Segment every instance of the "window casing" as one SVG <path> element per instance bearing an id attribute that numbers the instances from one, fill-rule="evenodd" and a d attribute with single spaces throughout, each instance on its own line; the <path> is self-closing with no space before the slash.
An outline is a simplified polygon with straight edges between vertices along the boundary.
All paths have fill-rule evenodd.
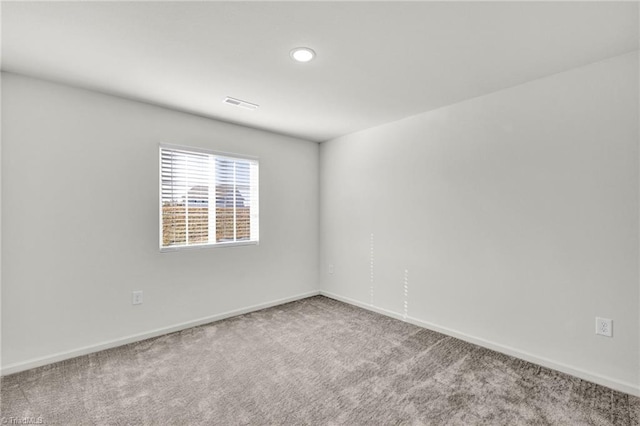
<path id="1" fill-rule="evenodd" d="M 160 145 L 160 247 L 161 251 L 185 248 L 247 244 L 257 244 L 259 240 L 259 168 L 257 159 L 190 148 L 165 145 Z"/>

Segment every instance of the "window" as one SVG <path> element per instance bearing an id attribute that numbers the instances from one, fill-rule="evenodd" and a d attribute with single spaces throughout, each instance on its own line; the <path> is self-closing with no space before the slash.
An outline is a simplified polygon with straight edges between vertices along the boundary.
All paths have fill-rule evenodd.
<path id="1" fill-rule="evenodd" d="M 160 186 L 161 210 L 160 249 L 164 250 L 185 247 L 257 243 L 259 239 L 258 160 L 243 158 L 188 148 L 173 147 L 161 145 L 160 150 Z"/>

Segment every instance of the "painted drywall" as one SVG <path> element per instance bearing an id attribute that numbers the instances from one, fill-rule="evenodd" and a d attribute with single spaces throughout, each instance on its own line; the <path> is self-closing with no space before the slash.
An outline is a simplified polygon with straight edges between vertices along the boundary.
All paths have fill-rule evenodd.
<path id="1" fill-rule="evenodd" d="M 131 337 L 233 312 L 318 291 L 318 144 L 198 117 L 124 99 L 11 74 L 2 73 L 2 344 L 2 370 L 34 365 L 33 360 L 47 361 L 103 347 L 105 342 L 129 341 Z M 260 157 L 260 245 L 197 249 L 161 253 L 158 248 L 158 143 L 168 143 Z M 133 307 L 131 300 L 132 290 L 144 291 L 144 303 Z"/>
<path id="2" fill-rule="evenodd" d="M 2 201 L 2 146 L 2 138 L 0 133 L 0 371 L 1 373 L 2 359 L 2 329 L 1 325 L 2 313 L 2 272 L 1 274 L 2 266 Z M 2 123 L 2 103 L 0 100 L 0 124 Z M 0 99 L 2 98 L 2 80 L 0 77 Z"/>
<path id="3" fill-rule="evenodd" d="M 326 142 L 321 144 L 320 161 L 321 249 L 320 278 L 322 292 L 463 337 L 630 392 L 637 392 L 640 382 L 638 240 L 638 56 L 635 52 Z M 595 336 L 595 316 L 614 319 L 614 338 Z"/>

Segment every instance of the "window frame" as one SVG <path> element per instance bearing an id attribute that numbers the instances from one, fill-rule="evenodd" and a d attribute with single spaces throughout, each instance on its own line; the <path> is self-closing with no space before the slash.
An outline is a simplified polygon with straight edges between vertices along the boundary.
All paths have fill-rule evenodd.
<path id="1" fill-rule="evenodd" d="M 159 179 L 158 192 L 159 199 L 158 203 L 159 225 L 159 238 L 158 242 L 160 252 L 172 252 L 186 250 L 196 250 L 210 248 L 245 246 L 255 246 L 259 245 L 259 208 L 260 176 L 259 158 L 255 156 L 212 150 L 204 148 L 164 143 L 158 144 L 158 175 Z M 255 208 L 258 212 L 257 216 L 258 224 L 258 235 L 257 240 L 232 241 L 209 243 L 211 242 L 185 245 L 169 246 L 163 246 L 163 209 L 162 186 L 162 149 L 175 150 L 211 155 L 218 157 L 227 158 L 233 160 L 248 160 L 256 163 L 258 172 L 258 182 L 257 186 L 258 198 L 254 207 L 253 202 L 251 208 Z"/>

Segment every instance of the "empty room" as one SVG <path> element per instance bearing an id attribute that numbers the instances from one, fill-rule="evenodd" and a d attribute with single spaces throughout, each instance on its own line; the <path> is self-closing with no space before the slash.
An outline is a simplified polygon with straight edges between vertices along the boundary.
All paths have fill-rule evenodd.
<path id="1" fill-rule="evenodd" d="M 639 3 L 635 1 L 367 2 L 1 1 L 0 287 L 0 424 L 137 425 L 640 425 L 640 164 Z"/>

